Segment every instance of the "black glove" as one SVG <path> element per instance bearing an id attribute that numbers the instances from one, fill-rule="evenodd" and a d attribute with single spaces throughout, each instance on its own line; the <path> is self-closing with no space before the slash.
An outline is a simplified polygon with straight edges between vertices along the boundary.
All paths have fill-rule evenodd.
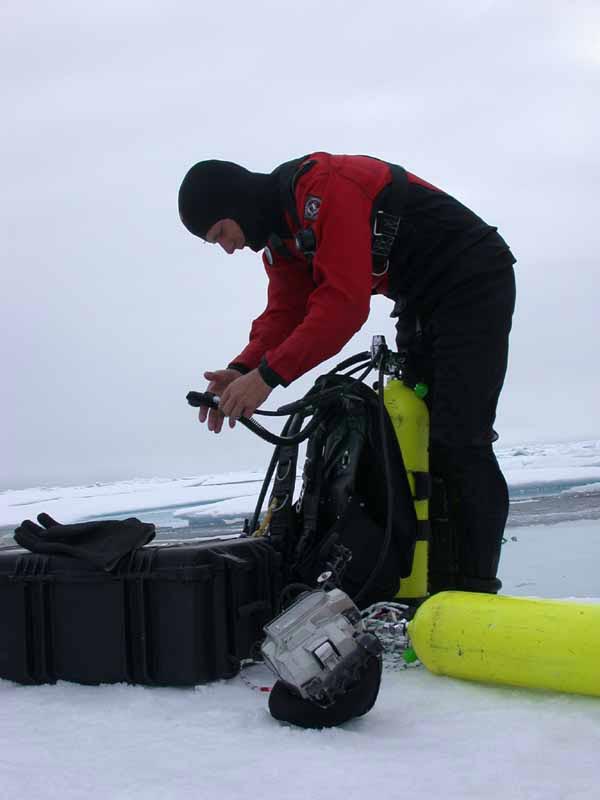
<path id="1" fill-rule="evenodd" d="M 40 525 L 25 519 L 15 531 L 14 538 L 17 543 L 33 553 L 52 554 L 63 554 L 89 562 L 106 571 L 112 570 L 119 560 L 134 550 L 150 542 L 155 537 L 155 526 L 150 523 L 144 523 L 135 517 L 124 520 L 103 520 L 67 525 L 62 525 L 45 513 L 40 513 L 37 518 Z"/>

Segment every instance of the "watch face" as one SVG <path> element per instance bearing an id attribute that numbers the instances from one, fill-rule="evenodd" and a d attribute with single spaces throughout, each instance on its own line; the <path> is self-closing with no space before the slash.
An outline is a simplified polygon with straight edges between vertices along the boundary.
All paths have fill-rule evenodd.
<path id="1" fill-rule="evenodd" d="M 268 264 L 271 266 L 273 265 L 273 257 L 271 249 L 268 246 L 264 248 L 264 255 Z"/>
<path id="2" fill-rule="evenodd" d="M 316 196 L 309 195 L 305 203 L 304 211 L 304 215 L 305 219 L 314 220 L 318 218 L 319 211 L 321 203 L 321 199 Z"/>

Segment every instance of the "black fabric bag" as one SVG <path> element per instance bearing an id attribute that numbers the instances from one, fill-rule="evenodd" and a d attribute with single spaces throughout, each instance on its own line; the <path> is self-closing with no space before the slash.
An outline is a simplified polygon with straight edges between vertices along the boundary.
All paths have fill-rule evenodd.
<path id="1" fill-rule="evenodd" d="M 336 563 L 343 547 L 351 553 L 351 559 L 344 570 L 339 586 L 364 607 L 375 601 L 391 600 L 397 592 L 401 578 L 411 573 L 417 532 L 417 523 L 411 491 L 399 446 L 389 417 L 385 412 L 383 434 L 386 438 L 389 477 L 386 472 L 378 395 L 363 383 L 343 375 L 327 375 L 316 381 L 314 393 L 332 388 L 340 390 L 336 402 L 328 405 L 320 424 L 308 441 L 301 492 L 297 501 L 293 502 L 298 447 L 281 447 L 270 502 L 275 508 L 269 529 L 274 544 L 282 550 L 289 579 L 314 586 L 319 575 Z M 383 562 L 373 575 L 384 547 L 388 521 L 388 478 L 391 484 L 391 537 Z M 360 594 L 372 575 L 373 579 L 367 591 Z"/>
<path id="2" fill-rule="evenodd" d="M 123 682 L 156 685 L 192 685 L 234 676 L 239 671 L 240 659 L 250 656 L 263 637 L 262 627 L 277 614 L 281 583 L 280 556 L 265 539 L 237 538 L 226 540 L 207 540 L 147 546 L 134 551 L 110 573 L 87 562 L 67 556 L 32 554 L 17 548 L 0 549 L 0 677 L 26 684 L 52 683 L 60 679 L 87 684 Z"/>

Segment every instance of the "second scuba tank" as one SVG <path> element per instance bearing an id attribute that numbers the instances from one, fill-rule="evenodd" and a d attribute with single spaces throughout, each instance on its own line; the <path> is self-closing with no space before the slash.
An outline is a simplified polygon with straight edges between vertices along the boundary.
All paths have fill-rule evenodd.
<path id="1" fill-rule="evenodd" d="M 412 388 L 404 383 L 401 379 L 391 378 L 384 388 L 384 402 L 396 434 L 407 473 L 415 508 L 418 524 L 418 535 L 411 574 L 401 580 L 397 598 L 404 600 L 412 600 L 427 597 L 429 530 L 429 496 L 430 492 L 429 469 L 429 413 L 420 391 L 421 383 Z"/>
<path id="2" fill-rule="evenodd" d="M 433 595 L 420 606 L 408 627 L 408 635 L 418 658 L 433 673 L 469 680 L 600 696 L 600 675 L 598 668 L 600 653 L 600 607 L 598 603 L 513 597 L 454 591 L 447 591 Z"/>

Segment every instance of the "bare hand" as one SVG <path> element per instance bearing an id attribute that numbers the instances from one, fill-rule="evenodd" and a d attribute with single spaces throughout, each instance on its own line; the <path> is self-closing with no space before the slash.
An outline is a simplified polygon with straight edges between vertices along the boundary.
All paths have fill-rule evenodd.
<path id="1" fill-rule="evenodd" d="M 241 373 L 234 369 L 225 369 L 216 371 L 208 371 L 203 374 L 205 378 L 210 381 L 206 390 L 221 397 L 226 388 L 234 381 L 242 377 Z M 218 409 L 209 409 L 206 405 L 199 408 L 199 422 L 204 423 L 208 416 L 208 429 L 218 434 L 221 430 L 224 419 L 224 414 Z"/>
<path id="2" fill-rule="evenodd" d="M 232 429 L 240 416 L 251 417 L 255 411 L 267 398 L 273 390 L 263 380 L 259 372 L 255 369 L 231 382 L 221 395 L 219 410 L 223 415 L 229 417 L 229 424 Z"/>

